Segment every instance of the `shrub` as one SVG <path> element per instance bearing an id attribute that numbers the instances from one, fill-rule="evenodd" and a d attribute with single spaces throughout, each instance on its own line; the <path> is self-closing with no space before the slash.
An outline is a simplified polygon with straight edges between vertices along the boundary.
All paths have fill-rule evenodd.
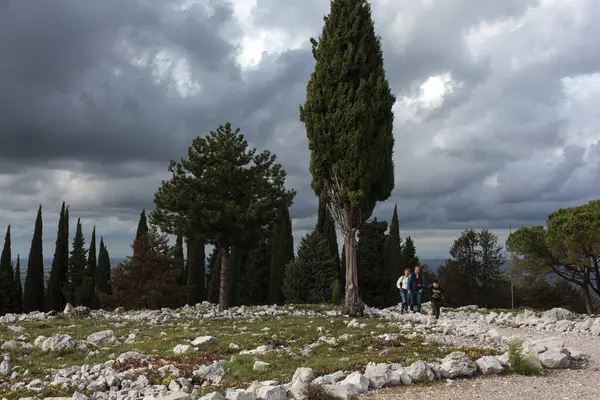
<path id="1" fill-rule="evenodd" d="M 302 390 L 302 393 L 305 398 L 311 400 L 337 400 L 338 398 L 328 393 L 322 385 L 311 383 L 307 383 Z"/>
<path id="2" fill-rule="evenodd" d="M 531 350 L 527 355 L 523 355 L 522 348 L 518 343 L 516 339 L 514 339 L 509 342 L 508 351 L 510 370 L 515 373 L 521 375 L 525 375 L 530 376 L 540 374 L 542 371 L 541 364 L 540 366 L 536 365 L 533 361 L 534 356 Z"/>

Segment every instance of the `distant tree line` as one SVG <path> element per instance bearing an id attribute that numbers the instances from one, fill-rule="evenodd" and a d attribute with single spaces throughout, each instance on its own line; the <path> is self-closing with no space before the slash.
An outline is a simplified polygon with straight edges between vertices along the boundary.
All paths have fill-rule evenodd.
<path id="1" fill-rule="evenodd" d="M 51 310 L 62 311 L 68 302 L 74 305 L 82 305 L 96 308 L 100 307 L 99 296 L 110 292 L 111 266 L 109 254 L 101 236 L 99 250 L 96 252 L 96 232 L 93 228 L 89 250 L 85 246 L 81 222 L 78 218 L 71 250 L 69 244 L 69 209 L 63 201 L 59 219 L 55 251 L 48 281 L 45 281 L 44 273 L 42 237 L 43 233 L 42 206 L 38 208 L 28 261 L 24 286 L 21 281 L 21 268 L 20 255 L 17 255 L 16 265 L 13 264 L 11 252 L 11 226 L 7 228 L 4 245 L 0 259 L 0 314 Z"/>

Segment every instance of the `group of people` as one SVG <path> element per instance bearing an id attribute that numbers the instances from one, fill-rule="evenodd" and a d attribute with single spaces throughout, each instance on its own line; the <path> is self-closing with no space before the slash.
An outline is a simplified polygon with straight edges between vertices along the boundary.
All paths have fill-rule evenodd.
<path id="1" fill-rule="evenodd" d="M 408 311 L 421 313 L 421 306 L 423 293 L 426 288 L 424 278 L 421 272 L 421 266 L 416 266 L 412 275 L 409 268 L 405 268 L 404 275 L 399 278 L 396 285 L 400 292 L 402 304 L 402 313 L 408 313 Z M 431 296 L 431 302 L 432 312 L 437 320 L 440 314 L 441 302 L 443 298 L 443 291 L 437 279 L 435 279 L 427 289 Z"/>

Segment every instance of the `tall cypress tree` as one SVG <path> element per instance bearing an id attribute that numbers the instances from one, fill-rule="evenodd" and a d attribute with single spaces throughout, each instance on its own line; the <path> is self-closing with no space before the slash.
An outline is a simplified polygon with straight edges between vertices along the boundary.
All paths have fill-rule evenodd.
<path id="1" fill-rule="evenodd" d="M 87 270 L 87 274 L 91 279 L 94 284 L 97 265 L 96 242 L 96 228 L 94 225 L 91 239 L 88 254 Z"/>
<path id="2" fill-rule="evenodd" d="M 12 265 L 11 248 L 11 234 L 10 225 L 9 225 L 6 232 L 4 245 L 0 259 L 0 315 L 4 315 L 6 313 L 15 313 L 17 308 L 16 287 L 14 281 L 14 274 Z"/>
<path id="3" fill-rule="evenodd" d="M 15 291 L 16 295 L 17 303 L 16 313 L 21 313 L 23 310 L 23 291 L 21 278 L 20 259 L 20 255 L 18 255 L 16 265 L 14 278 L 15 284 Z"/>
<path id="4" fill-rule="evenodd" d="M 193 240 L 187 242 L 190 248 L 188 262 L 188 273 L 186 289 L 187 293 L 187 298 L 186 303 L 190 305 L 194 305 L 205 300 L 205 240 L 197 235 Z M 183 249 L 181 249 L 181 259 L 183 259 Z"/>
<path id="5" fill-rule="evenodd" d="M 357 273 L 356 244 L 356 233 L 363 223 L 370 217 L 377 202 L 388 199 L 394 187 L 394 169 L 392 156 L 394 144 L 393 127 L 393 107 L 395 100 L 385 75 L 380 39 L 376 36 L 368 0 L 331 0 L 330 5 L 330 14 L 324 18 L 324 26 L 319 40 L 311 39 L 313 55 L 316 61 L 314 69 L 307 86 L 306 101 L 300 112 L 300 119 L 305 124 L 311 156 L 310 169 L 313 178 L 312 187 L 318 197 L 322 197 L 332 209 L 332 213 L 344 237 L 347 255 L 344 313 L 354 316 L 363 316 L 363 305 L 359 296 Z"/>
<path id="6" fill-rule="evenodd" d="M 65 288 L 67 280 L 68 262 L 69 256 L 68 251 L 68 210 L 64 201 L 63 201 L 58 224 L 54 256 L 51 269 L 46 296 L 47 306 L 45 307 L 49 310 L 62 311 L 66 304 L 65 298 L 63 292 Z"/>
<path id="7" fill-rule="evenodd" d="M 271 245 L 269 237 L 263 237 L 256 243 L 248 253 L 244 263 L 243 274 L 241 278 L 240 304 L 247 305 L 261 305 L 266 303 L 268 298 L 270 266 L 273 248 Z"/>
<path id="8" fill-rule="evenodd" d="M 400 300 L 400 295 L 396 285 L 397 279 L 402 275 L 404 267 L 402 260 L 402 241 L 399 230 L 399 222 L 397 210 L 397 206 L 395 206 L 389 232 L 386 238 L 385 251 L 386 249 L 386 263 L 387 275 L 386 282 L 388 289 L 388 295 L 386 299 L 387 305 L 397 304 Z"/>
<path id="9" fill-rule="evenodd" d="M 145 240 L 147 240 L 147 235 L 148 231 L 149 231 L 145 209 L 144 208 L 140 214 L 140 217 L 138 223 L 138 225 L 134 242 L 139 240 L 142 238 L 146 238 Z M 135 250 L 136 252 L 135 246 L 133 250 L 135 254 Z M 139 247 L 144 247 L 142 246 L 136 246 Z"/>
<path id="10" fill-rule="evenodd" d="M 108 294 L 108 295 L 112 294 L 112 288 L 110 283 L 111 273 L 111 264 L 109 254 L 106 246 L 104 242 L 102 236 L 101 238 L 99 247 L 98 264 L 96 270 L 95 282 L 96 286 L 96 291 L 101 293 Z"/>
<path id="11" fill-rule="evenodd" d="M 73 247 L 69 261 L 68 281 L 65 296 L 72 305 L 83 305 L 85 298 L 85 292 L 84 283 L 86 274 L 87 256 L 87 249 L 85 249 L 85 240 L 80 219 L 77 222 L 76 232 L 73 241 Z"/>
<path id="12" fill-rule="evenodd" d="M 410 268 L 411 272 L 415 267 L 420 265 L 420 261 L 416 254 L 416 250 L 414 242 L 410 236 L 408 236 L 405 241 L 402 251 L 402 260 L 405 264 L 405 267 Z"/>
<path id="13" fill-rule="evenodd" d="M 283 304 L 285 299 L 282 290 L 284 274 L 286 266 L 294 257 L 294 248 L 292 230 L 292 225 L 288 207 L 286 205 L 282 205 L 279 210 L 275 223 L 271 243 L 272 248 L 269 279 L 268 302 L 271 304 Z"/>
<path id="14" fill-rule="evenodd" d="M 82 285 L 81 296 L 81 300 L 82 304 L 91 308 L 98 308 L 100 304 L 95 288 L 95 280 L 97 265 L 96 242 L 96 227 L 94 226 L 91 238 L 90 245 L 88 252 L 87 268 L 85 272 L 84 281 Z"/>
<path id="15" fill-rule="evenodd" d="M 40 311 L 44 311 L 44 289 L 45 291 L 44 278 L 43 249 L 43 232 L 42 207 L 40 204 L 37 214 L 34 231 L 32 239 L 24 288 L 23 307 L 23 312 Z"/>

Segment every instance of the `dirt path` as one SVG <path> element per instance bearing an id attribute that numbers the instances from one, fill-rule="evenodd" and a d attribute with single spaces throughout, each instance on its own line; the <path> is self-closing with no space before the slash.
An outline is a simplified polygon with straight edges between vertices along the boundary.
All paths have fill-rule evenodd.
<path id="1" fill-rule="evenodd" d="M 589 364 L 584 369 L 572 369 L 548 371 L 545 376 L 531 377 L 512 375 L 496 377 L 480 377 L 475 379 L 457 380 L 450 383 L 442 382 L 429 387 L 415 386 L 384 389 L 370 393 L 363 398 L 371 400 L 386 400 L 411 398 L 418 399 L 452 400 L 459 399 L 480 399 L 497 400 L 516 399 L 579 400 L 600 400 L 600 337 L 594 337 L 570 334 L 561 335 L 564 340 L 566 347 L 579 350 L 590 356 Z M 517 330 L 503 329 L 501 334 L 519 336 L 525 338 L 538 338 L 552 336 L 559 336 L 539 333 L 531 334 Z"/>

